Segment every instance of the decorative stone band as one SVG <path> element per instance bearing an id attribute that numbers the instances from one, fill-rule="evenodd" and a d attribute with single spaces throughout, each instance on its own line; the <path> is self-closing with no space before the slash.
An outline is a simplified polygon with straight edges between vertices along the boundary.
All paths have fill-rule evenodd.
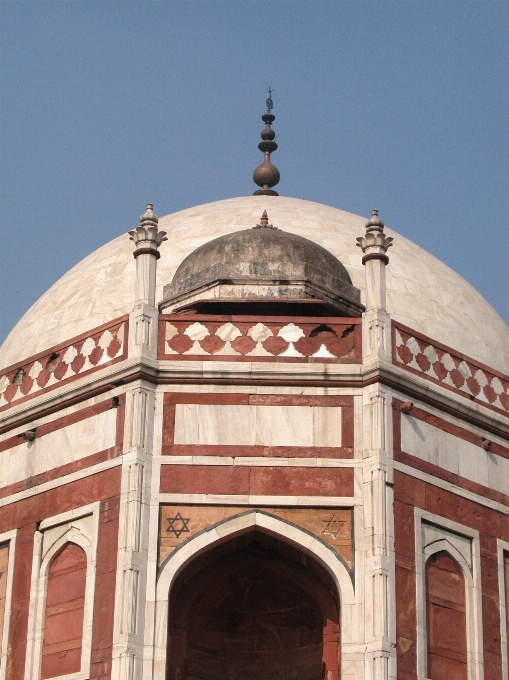
<path id="1" fill-rule="evenodd" d="M 145 254 L 153 255 L 157 259 L 159 259 L 161 255 L 159 251 L 155 248 L 145 247 L 147 248 L 140 248 L 133 251 L 133 256 L 135 259 L 139 256 Z"/>
<path id="2" fill-rule="evenodd" d="M 7 409 L 14 403 L 26 400 L 44 392 L 126 358 L 127 350 L 128 317 L 124 316 L 97 328 L 0 371 L 0 411 Z"/>
<path id="3" fill-rule="evenodd" d="M 246 316 L 205 316 L 161 315 L 159 329 L 159 359 L 177 359 L 230 361 L 235 360 L 331 363 L 362 363 L 361 335 L 361 320 L 352 318 L 294 318 L 291 322 L 288 317 L 261 317 L 257 320 Z"/>
<path id="4" fill-rule="evenodd" d="M 424 377 L 433 382 L 484 405 L 505 415 L 509 414 L 509 377 L 474 360 L 397 322 L 392 321 L 392 333 L 393 363 Z"/>
<path id="5" fill-rule="evenodd" d="M 362 264 L 364 265 L 367 261 L 371 260 L 376 259 L 382 260 L 386 265 L 389 263 L 389 258 L 388 256 L 381 253 L 373 253 L 365 255 L 362 258 Z"/>

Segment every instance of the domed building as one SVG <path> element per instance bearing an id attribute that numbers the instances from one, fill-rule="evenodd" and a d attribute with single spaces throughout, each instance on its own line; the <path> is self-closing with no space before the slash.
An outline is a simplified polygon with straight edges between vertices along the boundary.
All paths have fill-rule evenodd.
<path id="1" fill-rule="evenodd" d="M 309 201 L 278 196 L 273 188 L 280 177 L 269 156 L 275 149 L 270 108 L 260 146 L 265 158 L 254 177 L 260 188 L 253 196 L 218 201 L 157 218 L 150 204 L 135 229 L 93 252 L 52 286 L 16 324 L 0 350 L 0 680 L 90 679 L 149 680 L 500 680 L 508 678 L 509 569 L 509 328 L 474 288 L 434 256 L 385 226 L 375 210 L 369 219 Z"/>

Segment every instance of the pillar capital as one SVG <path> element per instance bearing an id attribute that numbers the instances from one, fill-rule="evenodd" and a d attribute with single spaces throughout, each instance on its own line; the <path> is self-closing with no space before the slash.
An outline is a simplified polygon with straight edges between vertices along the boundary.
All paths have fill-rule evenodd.
<path id="1" fill-rule="evenodd" d="M 150 255 L 154 256 L 158 259 L 160 256 L 158 249 L 162 242 L 167 240 L 165 231 L 158 231 L 158 216 L 154 213 L 152 204 L 147 204 L 147 209 L 145 213 L 140 216 L 140 224 L 136 229 L 129 231 L 130 240 L 134 241 L 136 247 L 133 254 L 136 259 L 140 255 Z"/>
<path id="2" fill-rule="evenodd" d="M 372 259 L 380 259 L 387 265 L 389 261 L 388 256 L 386 255 L 388 248 L 392 246 L 393 238 L 387 237 L 384 233 L 384 222 L 378 216 L 378 210 L 373 209 L 371 218 L 366 223 L 366 232 L 364 237 L 357 237 L 357 244 L 365 254 L 362 260 L 363 264 Z"/>
<path id="3" fill-rule="evenodd" d="M 378 210 L 374 209 L 371 217 L 366 223 L 366 230 L 365 235 L 357 238 L 357 244 L 363 252 L 362 264 L 366 267 L 365 273 L 366 283 L 366 310 L 386 309 L 386 291 L 385 268 L 389 261 L 387 254 L 388 248 L 392 246 L 393 238 L 385 235 L 384 230 L 384 223 L 378 216 Z"/>

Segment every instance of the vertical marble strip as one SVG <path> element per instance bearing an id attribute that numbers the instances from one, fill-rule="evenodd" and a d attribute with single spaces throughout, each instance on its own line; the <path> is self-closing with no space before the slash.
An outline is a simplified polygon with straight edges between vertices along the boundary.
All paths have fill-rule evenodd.
<path id="1" fill-rule="evenodd" d="M 150 344 L 150 334 L 151 318 L 142 313 L 136 320 L 136 344 L 137 346 Z"/>
<path id="2" fill-rule="evenodd" d="M 382 572 L 375 572 L 373 575 L 373 637 L 388 637 L 388 578 L 386 573 Z"/>
<path id="3" fill-rule="evenodd" d="M 131 431 L 131 435 L 130 440 L 131 444 L 131 448 L 144 448 L 146 440 L 146 418 L 148 393 L 145 389 L 134 390 L 132 397 L 132 408 Z"/>
<path id="4" fill-rule="evenodd" d="M 0 653 L 3 639 L 4 617 L 7 594 L 7 575 L 10 542 L 1 545 L 0 548 Z"/>
<path id="5" fill-rule="evenodd" d="M 124 569 L 124 577 L 123 581 L 124 587 L 124 597 L 122 617 L 122 624 L 121 629 L 123 634 L 134 635 L 136 634 L 137 607 L 139 575 L 139 570 L 134 566 L 130 566 Z"/>
<path id="6" fill-rule="evenodd" d="M 135 656 L 134 652 L 128 650 L 121 654 L 121 676 L 123 680 L 133 680 L 134 674 Z"/>
<path id="7" fill-rule="evenodd" d="M 126 520 L 124 548 L 135 552 L 139 552 L 140 546 L 141 513 L 142 494 L 144 473 L 144 465 L 138 461 L 129 465 L 128 476 L 128 506 L 126 514 Z"/>
<path id="8" fill-rule="evenodd" d="M 371 411 L 371 448 L 373 451 L 386 449 L 386 439 L 385 414 L 386 401 L 385 394 L 381 392 L 370 397 Z"/>
<path id="9" fill-rule="evenodd" d="M 373 657 L 373 680 L 388 680 L 389 676 L 389 656 L 386 652 Z"/>
<path id="10" fill-rule="evenodd" d="M 373 504 L 373 519 L 374 541 L 373 549 L 375 555 L 387 556 L 387 489 L 386 485 L 387 481 L 387 474 L 385 469 L 379 468 L 371 471 L 372 478 L 371 482 L 372 486 Z"/>

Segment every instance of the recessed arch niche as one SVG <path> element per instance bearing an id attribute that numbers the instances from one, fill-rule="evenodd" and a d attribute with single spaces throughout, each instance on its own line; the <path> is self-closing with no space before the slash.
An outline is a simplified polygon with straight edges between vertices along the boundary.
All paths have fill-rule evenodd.
<path id="1" fill-rule="evenodd" d="M 340 649 L 339 620 L 339 600 L 336 586 L 330 574 L 310 556 L 273 536 L 254 530 L 237 536 L 199 555 L 182 570 L 171 588 L 169 605 L 166 680 L 310 680 L 338 680 Z"/>

